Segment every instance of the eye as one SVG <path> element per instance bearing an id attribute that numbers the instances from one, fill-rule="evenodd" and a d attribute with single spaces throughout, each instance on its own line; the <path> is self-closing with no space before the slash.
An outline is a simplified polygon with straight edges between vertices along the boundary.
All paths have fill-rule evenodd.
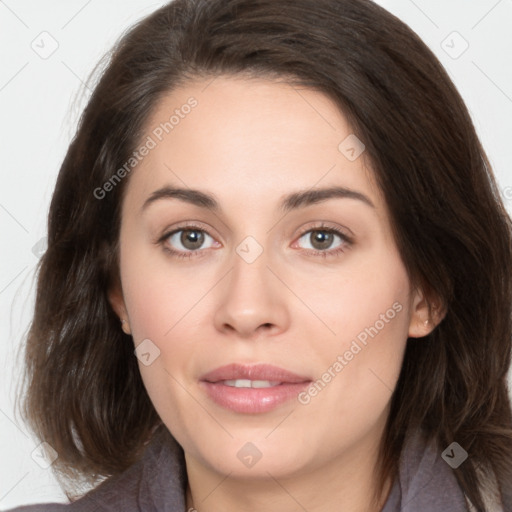
<path id="1" fill-rule="evenodd" d="M 201 249 L 206 249 L 212 247 L 204 247 L 203 245 L 207 239 L 214 241 L 214 239 L 204 230 L 194 226 L 186 226 L 174 230 L 165 234 L 160 240 L 166 250 L 174 255 L 178 257 L 194 257 L 199 255 Z"/>
<path id="2" fill-rule="evenodd" d="M 212 248 L 215 244 L 214 238 L 207 233 L 204 229 L 191 225 L 187 225 L 175 229 L 164 234 L 158 241 L 163 247 L 165 251 L 178 258 L 183 258 L 200 257 L 204 255 L 203 249 Z M 331 256 L 335 256 L 343 252 L 353 244 L 351 237 L 336 228 L 322 225 L 303 232 L 298 241 L 305 240 L 303 241 L 311 246 L 306 248 L 306 254 L 323 257 Z M 205 248 L 204 243 L 210 239 L 210 245 Z"/>
<path id="3" fill-rule="evenodd" d="M 334 228 L 328 228 L 321 226 L 316 228 L 310 229 L 305 232 L 300 236 L 299 241 L 304 239 L 305 243 L 311 247 L 306 247 L 308 253 L 310 254 L 324 257 L 329 256 L 334 256 L 346 250 L 352 243 L 351 238 L 339 230 Z M 337 244 L 333 246 L 334 243 L 338 240 Z"/>

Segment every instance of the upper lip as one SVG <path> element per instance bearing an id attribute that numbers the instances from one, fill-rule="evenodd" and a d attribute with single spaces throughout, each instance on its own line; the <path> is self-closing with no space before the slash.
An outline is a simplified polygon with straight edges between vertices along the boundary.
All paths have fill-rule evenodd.
<path id="1" fill-rule="evenodd" d="M 291 372 L 282 368 L 273 365 L 265 364 L 246 365 L 233 363 L 215 369 L 203 375 L 199 380 L 214 383 L 229 380 L 239 380 L 237 379 L 269 381 L 284 383 L 297 383 L 308 382 L 312 379 Z"/>

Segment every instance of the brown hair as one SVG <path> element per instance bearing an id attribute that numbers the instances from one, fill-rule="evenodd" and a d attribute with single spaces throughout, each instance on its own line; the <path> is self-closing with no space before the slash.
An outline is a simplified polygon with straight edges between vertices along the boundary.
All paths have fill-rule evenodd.
<path id="1" fill-rule="evenodd" d="M 118 241 L 121 203 L 128 176 L 100 200 L 93 195 L 127 160 L 142 138 L 149 113 L 163 96 L 190 78 L 241 75 L 281 80 L 322 91 L 336 103 L 366 147 L 366 155 L 389 208 L 396 242 L 413 285 L 422 288 L 433 305 L 438 298 L 448 313 L 434 331 L 424 340 L 408 340 L 403 366 L 394 395 L 381 451 L 382 490 L 387 477 L 397 475 L 397 462 L 408 430 L 423 428 L 441 450 L 456 440 L 470 455 L 454 472 L 464 492 L 479 510 L 485 510 L 480 487 L 493 474 L 500 488 L 503 505 L 512 509 L 512 415 L 506 380 L 511 358 L 512 250 L 511 225 L 486 156 L 463 101 L 442 66 L 420 38 L 400 20 L 369 0 L 174 0 L 137 24 L 118 42 L 80 120 L 79 127 L 62 164 L 49 211 L 48 248 L 40 262 L 35 311 L 26 346 L 27 389 L 24 414 L 39 437 L 50 443 L 60 456 L 54 465 L 62 478 L 110 476 L 124 470 L 137 459 L 160 420 L 142 384 L 131 338 L 124 334 L 107 298 L 107 289 L 118 280 Z"/>

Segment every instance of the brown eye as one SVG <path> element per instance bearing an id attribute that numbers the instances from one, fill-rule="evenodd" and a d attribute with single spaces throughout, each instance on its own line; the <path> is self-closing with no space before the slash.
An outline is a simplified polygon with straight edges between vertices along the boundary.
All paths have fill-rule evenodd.
<path id="1" fill-rule="evenodd" d="M 299 239 L 306 241 L 306 247 L 302 246 L 306 251 L 306 253 L 315 256 L 321 256 L 323 257 L 340 255 L 342 253 L 353 244 L 353 240 L 348 236 L 334 228 L 329 228 L 317 227 L 319 228 L 306 230 Z"/>
<path id="2" fill-rule="evenodd" d="M 173 250 L 177 250 L 179 252 L 196 251 L 205 248 L 203 245 L 207 237 L 213 240 L 212 237 L 202 230 L 189 228 L 190 229 L 182 229 L 176 230 L 168 235 L 166 238 L 167 243 L 172 246 Z"/>
<path id="3" fill-rule="evenodd" d="M 204 233 L 196 230 L 182 230 L 180 238 L 180 243 L 186 248 L 192 250 L 198 249 L 204 242 Z"/>
<path id="4" fill-rule="evenodd" d="M 333 230 L 319 229 L 313 229 L 315 230 L 310 230 L 302 235 L 299 240 L 304 239 L 310 243 L 311 247 L 304 247 L 307 249 L 312 249 L 318 251 L 325 251 L 333 248 L 332 246 L 336 239 L 337 238 L 341 240 L 341 242 L 346 241 L 346 237 L 342 234 L 338 232 Z"/>
<path id="5" fill-rule="evenodd" d="M 321 250 L 329 249 L 333 242 L 334 238 L 334 234 L 329 232 L 323 231 L 313 231 L 310 235 L 310 241 L 314 249 Z"/>

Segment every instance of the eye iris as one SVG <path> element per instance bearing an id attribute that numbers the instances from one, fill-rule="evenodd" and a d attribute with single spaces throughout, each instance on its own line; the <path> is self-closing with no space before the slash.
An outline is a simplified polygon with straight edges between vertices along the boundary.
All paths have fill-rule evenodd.
<path id="1" fill-rule="evenodd" d="M 333 234 L 325 231 L 316 231 L 311 234 L 311 239 L 313 247 L 319 250 L 328 248 L 332 244 L 332 240 Z M 318 243 L 320 245 L 314 245 Z"/>
<path id="2" fill-rule="evenodd" d="M 204 233 L 196 230 L 183 230 L 181 235 L 180 240 L 184 247 L 190 250 L 199 249 L 204 242 Z"/>

